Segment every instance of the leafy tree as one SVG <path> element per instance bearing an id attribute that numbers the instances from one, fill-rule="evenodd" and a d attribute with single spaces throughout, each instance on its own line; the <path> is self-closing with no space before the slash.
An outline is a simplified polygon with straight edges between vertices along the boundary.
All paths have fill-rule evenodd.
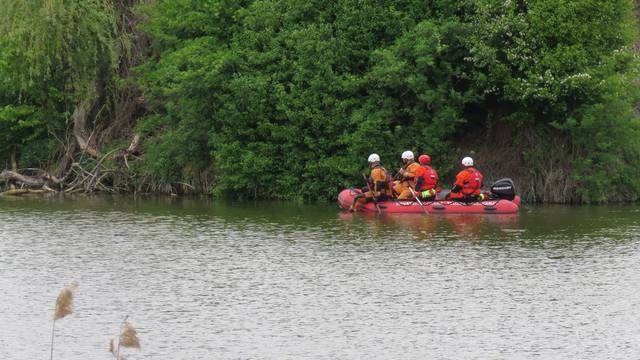
<path id="1" fill-rule="evenodd" d="M 133 81 L 144 90 L 144 99 L 151 110 L 138 118 L 135 131 L 144 137 L 144 158 L 130 168 L 164 183 L 199 182 L 218 195 L 280 199 L 332 199 L 339 189 L 357 183 L 369 153 L 378 152 L 389 169 L 400 165 L 399 154 L 406 149 L 430 153 L 445 183 L 463 152 L 480 147 L 512 153 L 509 165 L 531 200 L 594 202 L 637 198 L 640 191 L 637 169 L 640 163 L 638 104 L 638 61 L 632 48 L 637 38 L 633 0 L 387 0 L 368 2 L 353 0 L 320 1 L 270 0 L 157 0 L 138 7 L 138 16 L 147 19 L 138 27 L 149 36 L 148 60 L 132 73 L 121 70 L 140 39 L 123 30 L 122 11 L 137 1 L 63 0 L 20 2 L 0 0 L 0 160 L 17 159 L 22 166 L 51 165 L 61 157 L 71 134 L 71 113 L 81 101 L 91 100 L 90 129 L 101 129 L 116 121 L 118 87 Z M 137 188 L 141 177 L 132 176 Z M 564 190 L 550 195 L 552 188 Z"/>
<path id="2" fill-rule="evenodd" d="M 477 0 L 470 22 L 474 31 L 468 39 L 469 59 L 474 64 L 473 85 L 484 94 L 483 106 L 486 110 L 488 122 L 505 122 L 517 130 L 513 135 L 516 139 L 526 137 L 531 128 L 541 147 L 546 147 L 558 138 L 565 139 L 556 154 L 525 150 L 532 177 L 545 172 L 543 168 L 566 159 L 570 160 L 562 170 L 569 182 L 574 184 L 578 201 L 601 201 L 614 197 L 627 199 L 637 197 L 638 182 L 624 175 L 638 166 L 637 115 L 633 108 L 637 101 L 637 60 L 631 47 L 636 37 L 632 1 L 624 0 L 603 1 L 593 0 L 560 1 L 548 0 L 526 1 L 507 1 Z"/>
<path id="3" fill-rule="evenodd" d="M 0 6 L 3 10 L 0 15 L 0 76 L 3 80 L 0 86 L 0 127 L 3 137 L 1 157 L 13 152 L 21 153 L 32 144 L 46 143 L 45 148 L 54 153 L 61 150 L 72 108 L 82 99 L 106 97 L 114 85 L 118 56 L 117 51 L 119 45 L 116 41 L 116 13 L 111 2 L 106 0 L 70 1 L 55 0 L 47 1 L 17 1 L 0 0 Z M 49 156 L 32 158 L 26 166 L 47 160 L 54 154 L 45 154 Z"/>

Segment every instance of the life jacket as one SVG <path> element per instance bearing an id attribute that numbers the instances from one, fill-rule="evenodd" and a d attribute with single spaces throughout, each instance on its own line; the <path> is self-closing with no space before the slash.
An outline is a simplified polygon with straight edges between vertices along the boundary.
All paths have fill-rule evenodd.
<path id="1" fill-rule="evenodd" d="M 422 170 L 418 170 L 415 177 L 416 183 L 416 187 L 419 182 L 420 184 L 419 178 L 422 179 L 420 188 L 415 189 L 419 191 L 429 190 L 435 188 L 438 182 L 438 174 L 434 169 L 427 165 L 421 165 Z"/>
<path id="2" fill-rule="evenodd" d="M 461 191 L 464 195 L 477 195 L 481 193 L 482 184 L 483 176 L 479 171 L 472 167 L 470 167 L 462 171 L 468 172 Z"/>
<path id="3" fill-rule="evenodd" d="M 416 173 L 420 167 L 420 166 L 421 165 L 416 162 L 412 162 L 403 166 L 403 168 L 406 172 L 404 176 L 400 179 L 400 183 L 404 182 L 408 182 L 409 186 L 414 187 L 415 183 L 415 177 Z M 410 176 L 407 175 L 410 174 L 414 174 Z"/>
<path id="4" fill-rule="evenodd" d="M 374 169 L 378 168 L 384 172 L 384 176 L 385 180 L 377 180 L 375 184 L 374 180 L 370 174 L 368 180 L 370 184 L 377 188 L 379 192 L 389 196 L 393 193 L 393 180 L 389 173 L 385 168 L 378 164 Z M 372 191 L 375 189 L 371 189 Z"/>

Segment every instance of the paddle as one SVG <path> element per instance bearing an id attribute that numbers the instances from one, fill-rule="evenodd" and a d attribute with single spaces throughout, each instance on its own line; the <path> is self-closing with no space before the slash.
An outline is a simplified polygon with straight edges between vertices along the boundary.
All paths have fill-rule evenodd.
<path id="1" fill-rule="evenodd" d="M 375 190 L 373 186 L 372 185 L 374 184 L 370 184 L 367 177 L 363 174 L 361 174 L 365 182 L 369 188 L 369 191 L 371 191 L 372 197 L 375 206 L 380 216 L 381 214 L 381 210 L 378 204 L 377 198 L 375 196 Z"/>
<path id="2" fill-rule="evenodd" d="M 396 173 L 393 178 L 393 180 L 400 180 L 400 171 L 404 168 L 400 168 Z"/>
<path id="3" fill-rule="evenodd" d="M 422 203 L 416 195 L 412 188 L 410 186 L 409 189 L 412 194 L 414 198 L 419 204 L 425 213 L 425 214 L 429 215 L 428 211 L 426 209 Z"/>

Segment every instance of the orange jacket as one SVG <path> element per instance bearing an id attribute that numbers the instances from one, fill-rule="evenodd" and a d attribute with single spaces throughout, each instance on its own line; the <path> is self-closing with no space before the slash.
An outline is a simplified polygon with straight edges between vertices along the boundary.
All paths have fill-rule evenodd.
<path id="1" fill-rule="evenodd" d="M 483 176 L 479 171 L 472 167 L 468 167 L 457 174 L 456 179 L 454 185 L 460 188 L 462 194 L 467 195 L 479 195 L 481 192 Z"/>
<path id="2" fill-rule="evenodd" d="M 369 177 L 370 184 L 373 188 L 369 190 L 374 191 L 374 196 L 378 196 L 381 193 L 387 195 L 391 195 L 390 187 L 389 182 L 389 177 L 385 168 L 379 165 L 371 170 L 370 179 Z"/>
<path id="3" fill-rule="evenodd" d="M 414 162 L 412 162 L 402 167 L 406 170 L 400 182 L 409 181 L 412 185 L 417 172 L 420 167 L 419 163 Z"/>
<path id="4" fill-rule="evenodd" d="M 420 191 L 429 190 L 435 188 L 438 182 L 438 175 L 436 171 L 431 167 L 427 165 L 422 165 L 416 170 L 415 177 L 415 190 Z"/>

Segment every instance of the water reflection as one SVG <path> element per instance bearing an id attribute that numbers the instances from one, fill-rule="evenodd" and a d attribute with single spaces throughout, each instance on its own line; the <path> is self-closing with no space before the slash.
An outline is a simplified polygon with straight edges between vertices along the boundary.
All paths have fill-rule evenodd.
<path id="1" fill-rule="evenodd" d="M 440 238 L 444 235 L 455 234 L 457 238 L 470 239 L 477 239 L 487 235 L 495 235 L 500 232 L 517 231 L 520 227 L 519 214 L 499 215 L 471 214 L 439 214 L 435 215 L 413 214 L 385 214 L 361 213 L 355 214 L 347 212 L 341 212 L 338 217 L 346 223 L 353 224 L 364 223 L 371 230 L 378 234 L 387 233 L 391 230 L 401 233 L 411 233 L 414 239 L 425 239 Z"/>

